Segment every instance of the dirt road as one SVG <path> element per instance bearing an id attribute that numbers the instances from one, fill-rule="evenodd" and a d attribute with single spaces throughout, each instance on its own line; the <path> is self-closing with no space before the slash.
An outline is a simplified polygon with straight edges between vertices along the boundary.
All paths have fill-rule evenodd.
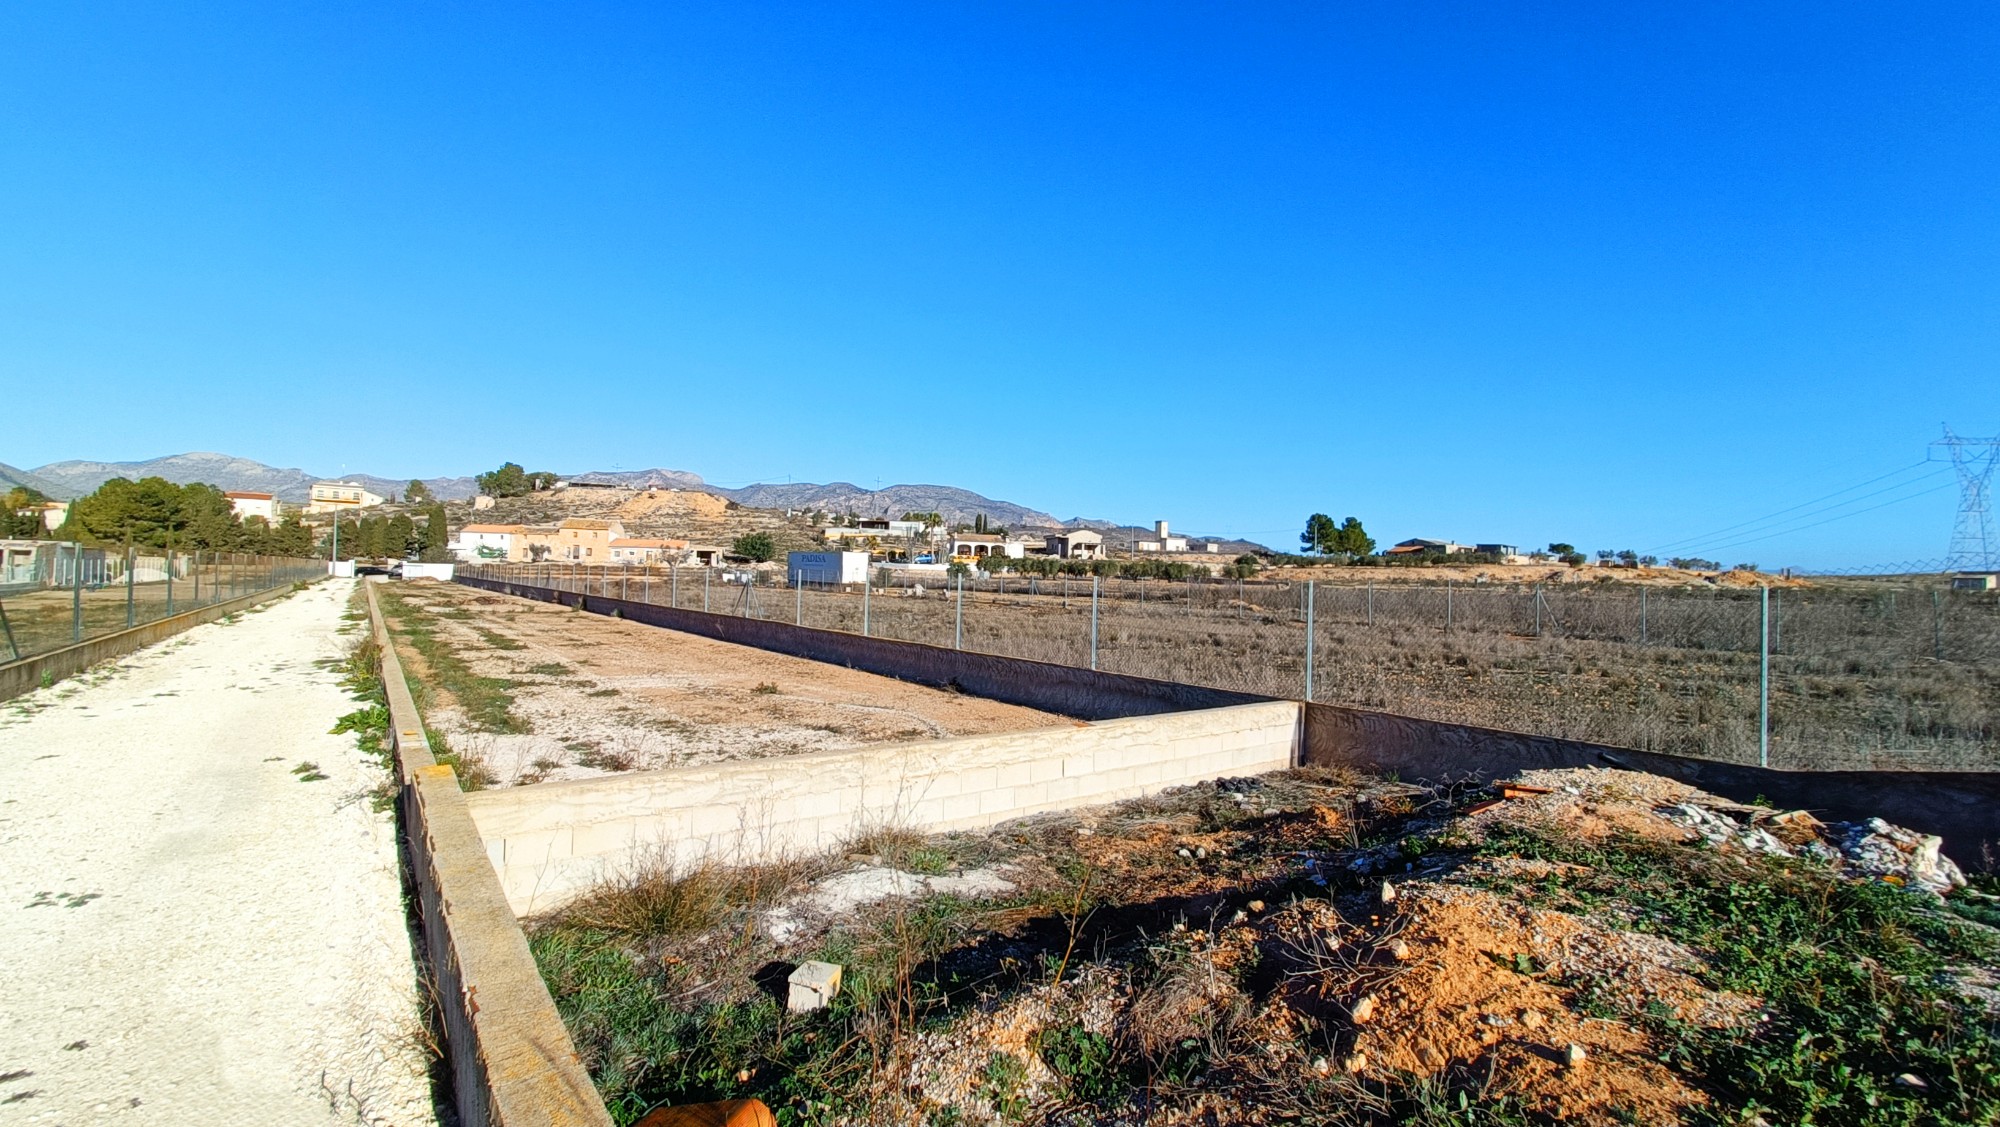
<path id="1" fill-rule="evenodd" d="M 0 1123 L 433 1123 L 411 953 L 404 927 L 390 816 L 372 811 L 366 793 L 381 775 L 332 724 L 353 706 L 326 663 L 343 655 L 351 639 L 340 634 L 350 583 L 329 582 L 228 622 L 207 625 L 84 676 L 0 705 Z"/>

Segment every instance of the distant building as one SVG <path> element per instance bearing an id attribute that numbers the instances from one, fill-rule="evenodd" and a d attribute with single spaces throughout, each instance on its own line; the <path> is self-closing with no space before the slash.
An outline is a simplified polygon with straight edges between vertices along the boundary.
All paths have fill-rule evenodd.
<path id="1" fill-rule="evenodd" d="M 1474 550 L 1479 553 L 1505 557 L 1521 555 L 1518 546 L 1493 543 L 1482 543 L 1474 545 Z"/>
<path id="2" fill-rule="evenodd" d="M 1465 553 L 1473 550 L 1466 545 L 1450 541 L 1422 538 L 1414 538 L 1400 542 L 1388 550 L 1384 555 L 1410 555 L 1427 554 L 1448 555 Z"/>
<path id="3" fill-rule="evenodd" d="M 569 518 L 558 523 L 555 534 L 554 553 L 558 559 L 585 562 L 610 563 L 610 548 L 612 541 L 624 538 L 624 529 L 620 521 L 577 518 Z"/>
<path id="4" fill-rule="evenodd" d="M 851 539 L 905 540 L 925 537 L 927 525 L 918 521 L 891 520 L 884 518 L 863 518 L 850 525 L 826 526 L 822 531 L 822 538 L 833 543 Z"/>
<path id="5" fill-rule="evenodd" d="M 521 525 L 469 524 L 461 528 L 457 538 L 449 548 L 460 559 L 471 560 L 519 562 L 531 559 L 526 528 Z"/>
<path id="6" fill-rule="evenodd" d="M 847 584 L 867 581 L 870 553 L 856 551 L 810 552 L 793 551 L 788 554 L 787 583 Z"/>
<path id="7" fill-rule="evenodd" d="M 1045 537 L 1045 553 L 1065 559 L 1093 559 L 1104 558 L 1103 535 L 1087 529 L 1079 529 L 1063 533 L 1051 534 Z"/>
<path id="8" fill-rule="evenodd" d="M 382 505 L 386 499 L 367 490 L 365 486 L 357 482 L 321 481 L 311 487 L 307 511 L 313 513 L 340 512 Z"/>
<path id="9" fill-rule="evenodd" d="M 66 521 L 70 502 L 46 501 L 28 505 L 16 511 L 18 516 L 39 516 L 45 530 L 52 531 L 60 527 Z"/>
<path id="10" fill-rule="evenodd" d="M 70 542 L 42 540 L 0 540 L 0 587 L 68 587 L 79 584 L 78 568 L 81 567 L 81 586 L 102 586 L 109 578 L 106 550 L 99 548 L 85 547 Z"/>
<path id="11" fill-rule="evenodd" d="M 277 500 L 273 494 L 260 492 L 228 491 L 224 495 L 230 502 L 234 515 L 240 520 L 255 516 L 260 517 L 272 524 L 276 524 L 279 518 L 279 509 Z"/>
<path id="12" fill-rule="evenodd" d="M 645 565 L 676 562 L 685 555 L 688 545 L 685 540 L 650 538 L 620 538 L 609 542 L 610 559 L 614 563 L 632 565 Z"/>
<path id="13" fill-rule="evenodd" d="M 1027 545 L 1025 541 L 1011 540 L 998 534 L 970 533 L 955 533 L 950 538 L 947 555 L 953 559 L 965 560 L 993 556 L 1000 556 L 1008 558 L 1025 558 Z"/>
<path id="14" fill-rule="evenodd" d="M 2000 572 L 1967 572 L 1958 572 L 1952 577 L 1951 586 L 1952 590 L 1973 591 L 1987 591 L 2000 590 Z"/>
<path id="15" fill-rule="evenodd" d="M 1135 545 L 1136 551 L 1175 553 L 1188 551 L 1189 543 L 1187 537 L 1177 537 L 1170 534 L 1169 521 L 1159 519 L 1155 524 L 1154 539 L 1138 541 Z"/>

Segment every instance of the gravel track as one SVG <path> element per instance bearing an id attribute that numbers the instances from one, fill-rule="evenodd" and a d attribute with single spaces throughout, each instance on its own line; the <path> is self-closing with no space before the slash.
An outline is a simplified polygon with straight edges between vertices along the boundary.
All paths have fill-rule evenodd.
<path id="1" fill-rule="evenodd" d="M 366 791 L 383 777 L 346 736 L 327 732 L 353 705 L 323 661 L 343 657 L 356 628 L 341 621 L 352 583 L 333 580 L 227 622 L 207 624 L 120 661 L 0 706 L 0 1123 L 434 1124 L 414 966 L 402 908 L 391 815 L 372 811 Z M 313 780 L 299 770 L 307 762 L 326 778 Z"/>

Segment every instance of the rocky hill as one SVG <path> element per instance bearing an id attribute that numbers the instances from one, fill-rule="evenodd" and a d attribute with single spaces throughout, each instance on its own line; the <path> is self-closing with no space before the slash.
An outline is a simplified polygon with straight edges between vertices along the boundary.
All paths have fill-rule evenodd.
<path id="1" fill-rule="evenodd" d="M 991 523 L 1019 531 L 1085 527 L 1103 531 L 1110 542 L 1121 545 L 1151 536 L 1151 529 L 1080 517 L 1064 521 L 1046 512 L 956 487 L 932 484 L 898 484 L 872 490 L 849 483 L 757 483 L 737 489 L 708 485 L 700 475 L 684 470 L 651 468 L 628 471 L 592 471 L 562 475 L 572 481 L 623 486 L 628 489 L 660 488 L 703 492 L 748 508 L 795 512 L 897 517 L 908 511 L 939 512 L 949 523 L 970 522 L 983 514 Z M 25 485 L 62 500 L 87 494 L 112 477 L 141 478 L 155 475 L 180 484 L 203 482 L 228 490 L 268 492 L 287 502 L 303 504 L 314 481 L 335 479 L 296 468 L 278 468 L 250 459 L 210 452 L 194 452 L 136 461 L 114 462 L 74 460 L 51 463 L 26 472 L 0 463 L 0 483 Z M 473 477 L 467 476 L 423 479 L 433 494 L 446 501 L 470 500 L 477 492 Z M 410 479 L 349 472 L 339 479 L 357 481 L 383 496 L 401 496 Z M 714 536 L 746 522 L 734 516 L 686 530 L 694 536 Z M 1226 541 L 1224 549 L 1234 554 L 1257 547 L 1245 541 Z"/>
<path id="2" fill-rule="evenodd" d="M 273 467 L 250 459 L 209 452 L 193 452 L 138 461 L 108 462 L 73 460 L 39 466 L 29 474 L 55 486 L 42 490 L 63 500 L 89 493 L 116 476 L 135 480 L 154 475 L 179 484 L 208 483 L 226 490 L 268 492 L 285 501 L 304 504 L 314 481 L 336 479 L 334 475 L 311 474 L 302 469 Z M 435 495 L 445 499 L 471 498 L 477 490 L 471 477 L 425 478 L 425 483 Z M 358 481 L 383 496 L 402 494 L 410 479 L 351 473 L 337 479 Z"/>
<path id="3" fill-rule="evenodd" d="M 66 500 L 72 496 L 71 491 L 57 483 L 34 473 L 0 462 L 0 489 L 10 489 L 16 486 L 35 490 L 51 498 Z"/>

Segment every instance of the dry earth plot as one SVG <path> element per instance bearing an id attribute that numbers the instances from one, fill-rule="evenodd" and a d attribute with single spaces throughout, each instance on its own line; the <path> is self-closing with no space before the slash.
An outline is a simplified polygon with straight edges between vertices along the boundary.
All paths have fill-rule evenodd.
<path id="1" fill-rule="evenodd" d="M 863 746 L 1050 727 L 1070 722 L 1049 713 L 906 683 L 890 678 L 450 584 L 424 581 L 383 586 L 379 593 L 408 672 L 423 684 L 425 720 L 462 760 L 461 775 L 476 775 L 490 785 L 513 785 Z"/>
<path id="2" fill-rule="evenodd" d="M 425 1124 L 433 1122 L 414 970 L 401 902 L 392 818 L 372 809 L 366 793 L 381 777 L 348 737 L 328 734 L 337 717 L 354 708 L 330 665 L 347 651 L 342 619 L 349 585 L 328 583 L 228 621 L 207 625 L 120 662 L 0 706 L 0 1080 L 0 1123 L 101 1123 Z"/>

